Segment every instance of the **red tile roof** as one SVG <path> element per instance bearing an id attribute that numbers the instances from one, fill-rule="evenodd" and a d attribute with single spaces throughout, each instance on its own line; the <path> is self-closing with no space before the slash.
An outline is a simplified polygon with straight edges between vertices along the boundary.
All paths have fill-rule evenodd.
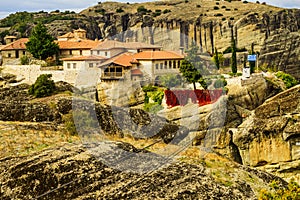
<path id="1" fill-rule="evenodd" d="M 134 59 L 135 58 L 138 60 L 158 60 L 175 59 L 183 59 L 184 57 L 184 56 L 178 53 L 171 51 L 144 51 L 139 53 L 138 53 L 134 55 Z"/>
<path id="2" fill-rule="evenodd" d="M 82 39 L 78 39 L 78 40 L 59 41 L 55 41 L 58 43 L 60 49 L 90 49 L 94 48 L 99 45 L 99 41 L 89 40 Z"/>
<path id="3" fill-rule="evenodd" d="M 140 69 L 132 69 L 131 71 L 131 75 L 138 76 L 142 76 L 143 74 Z"/>
<path id="4" fill-rule="evenodd" d="M 133 56 L 133 54 L 129 53 L 124 53 L 120 55 L 112 58 L 101 64 L 100 66 L 104 66 L 108 65 L 112 63 L 123 66 L 127 67 L 132 66 L 132 63 L 137 63 L 137 61 Z"/>
<path id="5" fill-rule="evenodd" d="M 107 58 L 100 56 L 73 56 L 75 57 L 65 58 L 64 58 L 60 60 L 67 61 L 93 61 L 102 60 L 106 60 Z"/>
<path id="6" fill-rule="evenodd" d="M 22 50 L 24 49 L 25 51 L 26 47 L 25 43 L 26 43 L 30 40 L 27 38 L 22 38 L 20 39 L 19 39 L 13 42 L 2 47 L 0 50 L 15 50 L 17 49 Z"/>

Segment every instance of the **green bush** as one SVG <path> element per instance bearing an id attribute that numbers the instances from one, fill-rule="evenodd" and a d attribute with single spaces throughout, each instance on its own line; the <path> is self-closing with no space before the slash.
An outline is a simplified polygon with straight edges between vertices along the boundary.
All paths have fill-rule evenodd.
<path id="1" fill-rule="evenodd" d="M 50 74 L 43 74 L 39 76 L 33 85 L 31 85 L 28 91 L 30 95 L 32 95 L 38 98 L 43 97 L 49 96 L 53 94 L 55 90 L 55 86 L 54 81 L 50 79 L 53 76 Z"/>
<path id="2" fill-rule="evenodd" d="M 292 76 L 281 71 L 280 71 L 275 74 L 277 78 L 281 79 L 284 83 L 286 87 L 286 88 L 290 88 L 298 84 L 298 81 Z"/>
<path id="3" fill-rule="evenodd" d="M 144 110 L 151 113 L 156 113 L 161 110 L 163 109 L 163 107 L 157 103 L 149 103 L 144 105 Z"/>
<path id="4" fill-rule="evenodd" d="M 296 200 L 300 199 L 300 186 L 293 180 L 291 180 L 286 188 L 282 187 L 279 186 L 278 182 L 274 181 L 270 184 L 271 190 L 272 191 L 268 191 L 264 189 L 260 191 L 259 200 Z"/>
<path id="5" fill-rule="evenodd" d="M 120 8 L 116 9 L 116 11 L 117 13 L 121 13 L 125 11 L 121 8 Z"/>
<path id="6" fill-rule="evenodd" d="M 163 14 L 167 14 L 168 13 L 172 11 L 169 9 L 165 9 L 163 12 Z"/>
<path id="7" fill-rule="evenodd" d="M 214 88 L 222 88 L 226 86 L 227 84 L 227 83 L 226 79 L 222 77 L 222 78 L 215 80 L 214 84 Z"/>
<path id="8" fill-rule="evenodd" d="M 218 6 L 214 6 L 213 10 L 214 9 L 215 10 L 219 10 L 219 7 Z"/>
<path id="9" fill-rule="evenodd" d="M 28 56 L 25 55 L 21 57 L 20 60 L 21 65 L 28 65 L 29 64 L 29 60 Z"/>

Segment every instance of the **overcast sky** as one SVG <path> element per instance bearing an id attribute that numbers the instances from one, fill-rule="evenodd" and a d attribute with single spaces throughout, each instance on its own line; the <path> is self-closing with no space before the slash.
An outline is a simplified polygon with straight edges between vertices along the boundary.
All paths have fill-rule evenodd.
<path id="1" fill-rule="evenodd" d="M 45 11 L 53 11 L 57 9 L 61 11 L 68 10 L 78 12 L 84 9 L 97 4 L 99 2 L 104 0 L 1 0 L 0 13 L 0 19 L 1 19 L 7 16 L 11 13 L 26 11 L 31 12 L 44 10 Z M 277 6 L 281 7 L 292 8 L 300 8 L 300 0 L 258 0 L 261 2 L 265 2 L 268 4 Z M 152 0 L 114 0 L 121 2 L 146 2 Z M 256 2 L 256 0 L 247 0 L 249 1 Z"/>

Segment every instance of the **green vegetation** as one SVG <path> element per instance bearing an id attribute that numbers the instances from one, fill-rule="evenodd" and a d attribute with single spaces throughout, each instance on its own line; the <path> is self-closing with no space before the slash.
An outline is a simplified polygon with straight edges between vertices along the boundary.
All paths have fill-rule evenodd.
<path id="1" fill-rule="evenodd" d="M 33 13 L 23 12 L 18 12 L 14 14 L 11 14 L 7 17 L 2 20 L 1 19 L 0 27 L 11 27 L 18 23 L 32 22 L 35 19 L 33 18 L 34 14 Z"/>
<path id="2" fill-rule="evenodd" d="M 284 83 L 286 87 L 286 88 L 290 88 L 298 84 L 298 81 L 292 76 L 281 71 L 280 71 L 275 74 L 277 78 L 281 79 Z"/>
<path id="3" fill-rule="evenodd" d="M 54 81 L 50 79 L 53 76 L 50 74 L 43 74 L 39 76 L 33 85 L 31 85 L 28 91 L 29 94 L 34 96 L 38 98 L 43 97 L 49 96 L 53 94 L 55 90 L 55 85 Z"/>
<path id="4" fill-rule="evenodd" d="M 141 14 L 146 14 L 147 13 L 152 11 L 147 9 L 143 6 L 139 6 L 137 9 L 137 12 Z"/>
<path id="5" fill-rule="evenodd" d="M 125 11 L 121 8 L 120 8 L 116 9 L 116 11 L 117 13 L 121 13 Z"/>
<path id="6" fill-rule="evenodd" d="M 199 82 L 203 87 L 206 86 L 206 85 L 201 73 L 203 73 L 205 67 L 199 56 L 200 55 L 197 55 L 199 48 L 194 42 L 192 42 L 191 47 L 186 51 L 187 53 L 187 55 L 185 59 L 181 61 L 180 69 L 179 70 L 180 72 L 187 81 L 188 82 L 193 84 L 194 90 L 196 90 L 196 84 L 194 83 Z"/>
<path id="7" fill-rule="evenodd" d="M 177 76 L 179 75 L 173 74 L 169 74 L 167 75 L 161 76 L 159 80 L 161 85 L 165 87 L 170 88 L 177 86 L 181 84 L 181 78 Z"/>
<path id="8" fill-rule="evenodd" d="M 219 79 L 215 80 L 214 84 L 214 88 L 218 89 L 216 88 L 222 88 L 226 86 L 227 84 L 227 82 L 225 78 L 223 77 L 225 76 L 221 76 Z"/>
<path id="9" fill-rule="evenodd" d="M 154 113 L 158 112 L 158 111 L 163 109 L 163 107 L 161 105 L 164 95 L 164 89 L 160 88 L 156 86 L 151 85 L 147 85 L 142 88 L 145 93 L 144 108 L 144 110 L 149 112 Z M 150 101 L 151 98 L 151 103 Z"/>
<path id="10" fill-rule="evenodd" d="M 25 55 L 20 58 L 21 65 L 28 65 L 29 63 L 29 57 Z"/>
<path id="11" fill-rule="evenodd" d="M 223 52 L 223 54 L 230 53 L 232 52 L 232 47 L 230 46 L 226 48 Z M 248 50 L 244 47 L 242 48 L 236 48 L 236 52 L 244 52 Z"/>
<path id="12" fill-rule="evenodd" d="M 168 13 L 172 11 L 169 9 L 165 9 L 163 12 L 163 14 L 167 14 Z"/>
<path id="13" fill-rule="evenodd" d="M 95 10 L 96 13 L 99 13 L 103 15 L 105 14 L 106 10 L 102 8 Z"/>
<path id="14" fill-rule="evenodd" d="M 154 17 L 160 16 L 161 15 L 161 11 L 162 10 L 159 9 L 155 10 L 155 12 L 151 15 Z"/>
<path id="15" fill-rule="evenodd" d="M 260 191 L 260 194 L 259 199 L 262 200 L 296 200 L 300 199 L 300 186 L 293 180 L 291 180 L 286 188 L 284 187 L 280 187 L 277 181 L 273 181 L 270 185 L 271 189 L 271 191 L 268 191 L 264 189 Z"/>
<path id="16" fill-rule="evenodd" d="M 223 53 L 219 53 L 217 50 L 217 48 L 215 48 L 215 52 L 212 59 L 215 64 L 218 70 L 219 68 L 220 70 L 220 66 L 221 68 L 224 61 L 224 58 Z"/>
<path id="17" fill-rule="evenodd" d="M 59 47 L 57 43 L 54 42 L 54 38 L 49 34 L 47 32 L 47 28 L 43 25 L 40 22 L 39 24 L 35 26 L 32 32 L 28 42 L 26 44 L 26 48 L 33 56 L 35 58 L 43 60 L 54 55 L 57 55 L 59 51 Z"/>
<path id="18" fill-rule="evenodd" d="M 231 30 L 232 34 L 232 39 L 231 41 L 232 45 L 231 43 L 232 47 L 231 45 L 232 52 L 231 63 L 231 67 L 232 73 L 237 73 L 237 64 L 236 49 L 236 42 L 233 36 L 233 30 Z"/>

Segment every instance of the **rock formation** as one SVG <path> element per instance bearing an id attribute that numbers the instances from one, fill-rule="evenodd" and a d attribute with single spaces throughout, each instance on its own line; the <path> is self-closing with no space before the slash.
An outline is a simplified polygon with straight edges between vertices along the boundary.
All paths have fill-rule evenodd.
<path id="1" fill-rule="evenodd" d="M 257 108 L 255 110 L 252 115 L 248 118 L 238 127 L 238 131 L 233 133 L 233 141 L 239 149 L 243 164 L 253 166 L 257 166 L 272 165 L 276 163 L 279 164 L 277 171 L 281 171 L 281 166 L 285 169 L 281 173 L 288 171 L 284 163 L 289 163 L 290 169 L 296 173 L 300 168 L 299 162 L 300 154 L 300 134 L 299 118 L 300 98 L 300 86 L 298 85 L 275 96 L 269 99 L 263 104 Z"/>
<path id="2" fill-rule="evenodd" d="M 255 189 L 258 185 L 243 181 L 244 177 L 249 177 L 262 187 L 266 187 L 273 180 L 278 180 L 281 186 L 286 186 L 285 182 L 275 176 L 240 165 L 228 166 L 226 170 L 232 178 L 230 180 L 234 184 L 227 186 L 217 181 L 209 175 L 210 173 L 204 165 L 200 164 L 197 165 L 180 162 L 176 162 L 165 167 L 145 174 L 126 173 L 110 168 L 91 155 L 85 148 L 79 145 L 65 145 L 60 147 L 45 150 L 42 152 L 22 158 L 18 157 L 13 157 L 1 158 L 0 167 L 0 178 L 1 186 L 0 195 L 2 200 L 15 199 L 31 199 L 33 198 L 44 199 L 150 199 L 154 198 L 177 199 L 257 199 Z M 119 144 L 120 148 L 139 154 L 144 153 L 127 144 Z M 227 171 L 233 167 L 235 168 L 233 172 Z"/>

